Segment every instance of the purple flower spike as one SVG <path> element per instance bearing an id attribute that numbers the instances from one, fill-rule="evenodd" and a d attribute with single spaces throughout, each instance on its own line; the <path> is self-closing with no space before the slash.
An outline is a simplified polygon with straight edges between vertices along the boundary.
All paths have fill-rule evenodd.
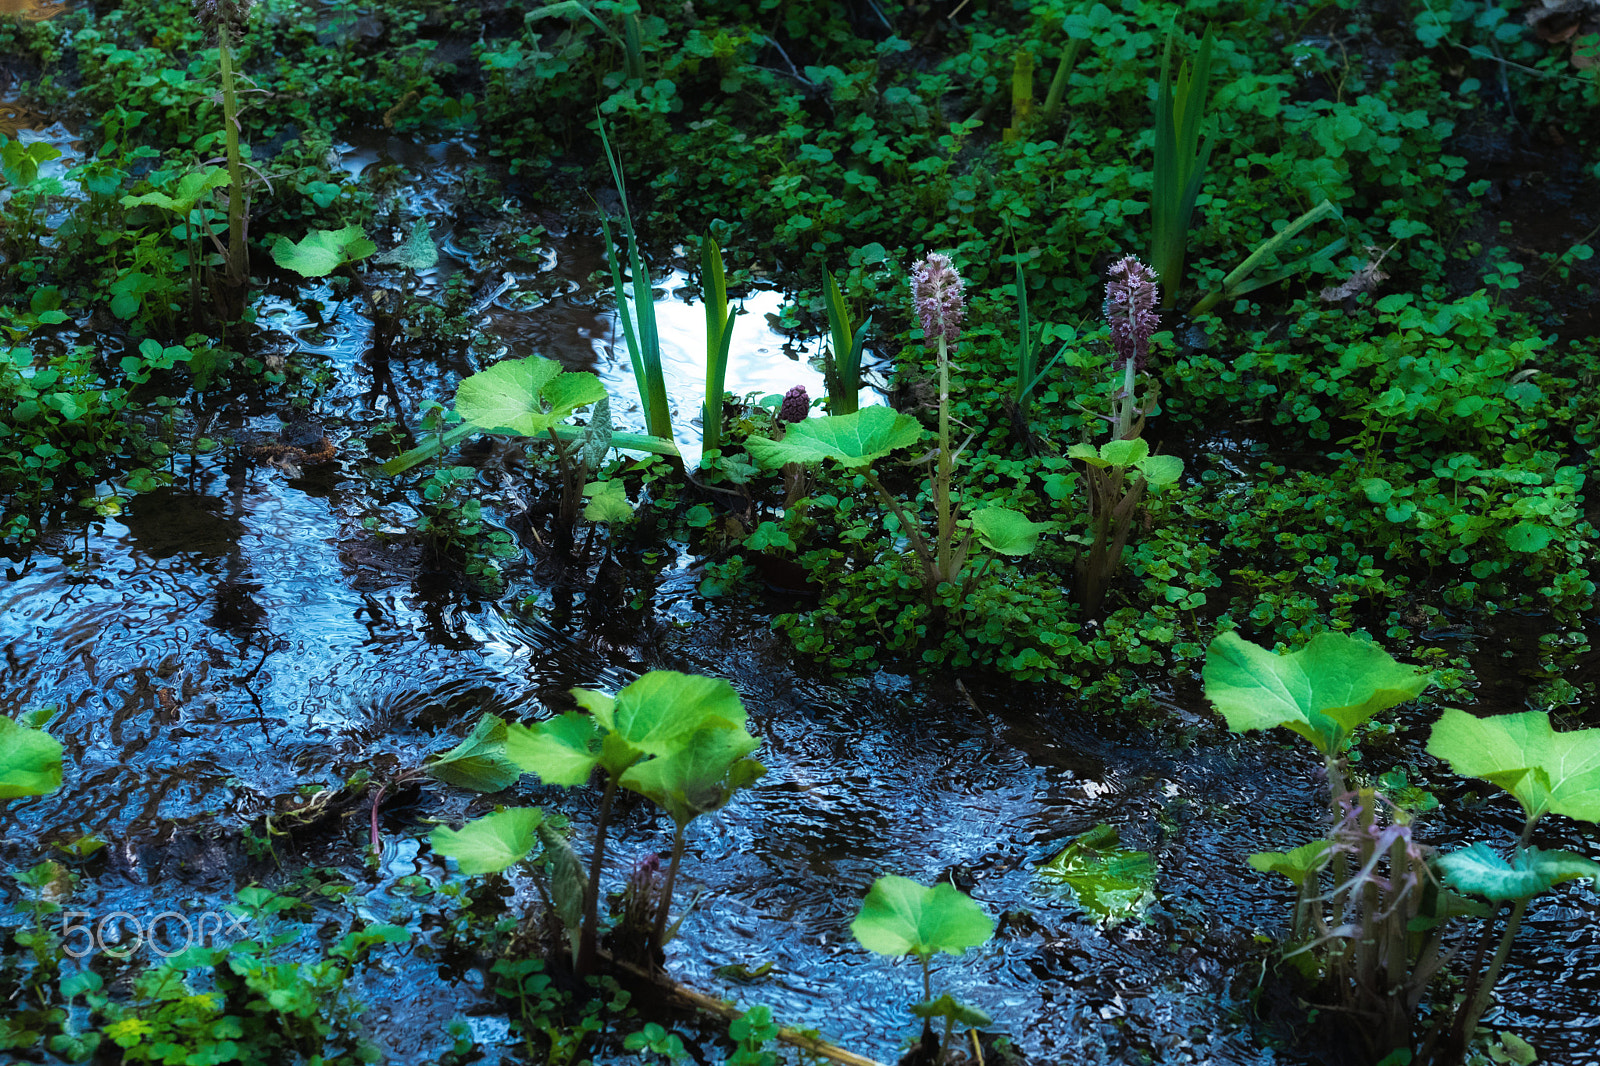
<path id="1" fill-rule="evenodd" d="M 1121 369 L 1131 358 L 1135 371 L 1143 370 L 1146 362 L 1149 340 L 1159 326 L 1159 317 L 1155 311 L 1159 297 L 1157 277 L 1153 270 L 1134 257 L 1128 255 L 1110 267 L 1103 313 L 1110 325 L 1112 342 L 1116 355 L 1113 367 Z"/>
<path id="2" fill-rule="evenodd" d="M 808 417 L 810 404 L 809 398 L 804 386 L 797 385 L 786 392 L 780 409 L 777 415 L 777 420 L 780 424 L 801 422 Z"/>
<path id="3" fill-rule="evenodd" d="M 964 312 L 964 284 L 949 256 L 935 252 L 912 266 L 912 291 L 914 305 L 926 338 L 930 343 L 942 335 L 948 345 L 954 345 L 957 341 Z"/>

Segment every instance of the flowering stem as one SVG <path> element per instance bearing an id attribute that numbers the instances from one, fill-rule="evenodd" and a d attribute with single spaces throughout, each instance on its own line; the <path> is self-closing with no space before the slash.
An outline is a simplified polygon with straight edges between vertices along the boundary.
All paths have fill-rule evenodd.
<path id="1" fill-rule="evenodd" d="M 952 471 L 952 457 L 950 451 L 949 412 L 949 372 L 948 345 L 945 336 L 940 334 L 938 351 L 939 359 L 940 389 L 938 470 L 934 490 L 935 504 L 938 517 L 938 535 L 936 565 L 939 582 L 953 581 L 956 576 L 949 572 L 951 543 L 954 531 L 951 511 L 950 486 Z"/>

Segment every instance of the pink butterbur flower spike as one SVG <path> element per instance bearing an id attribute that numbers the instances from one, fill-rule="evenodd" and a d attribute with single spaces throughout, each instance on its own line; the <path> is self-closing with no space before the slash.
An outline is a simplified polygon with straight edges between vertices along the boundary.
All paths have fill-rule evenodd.
<path id="1" fill-rule="evenodd" d="M 964 283 L 950 258 L 942 253 L 933 253 L 913 265 L 912 274 L 913 303 L 927 340 L 931 342 L 938 338 L 949 346 L 957 342 L 964 311 Z"/>
<path id="2" fill-rule="evenodd" d="M 1103 313 L 1110 325 L 1112 345 L 1115 353 L 1113 367 L 1123 372 L 1123 386 L 1120 392 L 1114 439 L 1126 439 L 1133 434 L 1135 376 L 1144 369 L 1147 359 L 1150 339 L 1159 327 L 1160 320 L 1156 310 L 1160 298 L 1156 273 L 1133 256 L 1126 256 L 1109 269 Z"/>
<path id="3" fill-rule="evenodd" d="M 913 265 L 911 281 L 913 303 L 927 341 L 937 340 L 940 388 L 938 465 L 933 492 L 939 523 L 936 553 L 936 571 L 940 581 L 954 581 L 960 568 L 960 552 L 953 552 L 954 518 L 951 505 L 951 484 L 953 461 L 950 444 L 949 413 L 949 349 L 958 342 L 965 309 L 964 283 L 949 256 L 933 252 Z"/>

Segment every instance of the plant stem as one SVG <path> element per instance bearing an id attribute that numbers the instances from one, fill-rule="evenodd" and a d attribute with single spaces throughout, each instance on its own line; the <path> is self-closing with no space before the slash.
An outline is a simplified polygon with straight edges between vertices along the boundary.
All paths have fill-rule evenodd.
<path id="1" fill-rule="evenodd" d="M 909 539 L 914 553 L 922 566 L 925 586 L 924 594 L 931 607 L 936 600 L 936 588 L 938 583 L 935 558 L 917 523 L 912 520 L 896 497 L 888 492 L 878 479 L 869 466 L 863 473 L 884 504 L 893 512 Z"/>
<path id="2" fill-rule="evenodd" d="M 1460 1036 L 1460 1047 L 1465 1048 L 1475 1033 L 1479 1019 L 1488 1006 L 1495 985 L 1509 955 L 1512 944 L 1532 897 L 1528 896 L 1517 900 L 1508 918 L 1495 954 L 1488 968 L 1482 975 L 1463 1015 L 1457 1026 Z"/>
<path id="3" fill-rule="evenodd" d="M 229 241 L 226 279 L 229 286 L 238 289 L 247 284 L 249 276 L 248 248 L 245 242 L 245 188 L 240 153 L 235 77 L 227 35 L 225 31 L 219 37 L 219 45 L 227 161 L 230 181 L 229 202 Z"/>
<path id="4" fill-rule="evenodd" d="M 594 971 L 597 943 L 599 883 L 604 861 L 606 835 L 612 803 L 618 787 L 619 776 L 609 776 L 601 801 L 595 832 L 595 844 L 590 866 L 589 880 L 584 899 L 584 911 L 576 969 L 578 976 L 588 976 Z"/>
<path id="5" fill-rule="evenodd" d="M 662 890 L 662 894 L 652 934 L 651 948 L 664 951 L 666 930 L 675 882 L 685 847 L 685 826 L 675 826 L 674 843 L 672 856 Z"/>
<path id="6" fill-rule="evenodd" d="M 938 469 L 934 489 L 935 504 L 938 518 L 936 569 L 939 582 L 953 581 L 955 576 L 949 572 L 951 542 L 954 530 L 951 511 L 950 486 L 952 471 L 952 457 L 950 453 L 949 416 L 949 372 L 948 343 L 942 332 L 939 338 L 939 376 L 940 388 Z"/>

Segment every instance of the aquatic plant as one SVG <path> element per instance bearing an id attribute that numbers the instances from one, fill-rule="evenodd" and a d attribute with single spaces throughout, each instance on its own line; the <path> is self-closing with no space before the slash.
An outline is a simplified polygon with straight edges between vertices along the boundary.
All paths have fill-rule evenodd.
<path id="1" fill-rule="evenodd" d="M 722 255 L 716 240 L 709 229 L 701 241 L 702 265 L 702 296 L 705 305 L 706 323 L 706 390 L 702 416 L 703 438 L 702 461 L 720 451 L 722 442 L 722 416 L 726 377 L 734 320 L 727 301 L 727 287 Z"/>
<path id="2" fill-rule="evenodd" d="M 1508 791 L 1524 810 L 1525 826 L 1508 860 L 1485 844 L 1475 843 L 1438 859 L 1446 886 L 1489 900 L 1494 910 L 1484 917 L 1481 941 L 1473 958 L 1481 962 L 1490 943 L 1495 947 L 1487 966 L 1468 973 L 1463 1002 L 1448 1028 L 1436 1027 L 1419 1060 L 1441 1066 L 1459 1060 L 1472 1039 L 1504 966 L 1531 899 L 1565 881 L 1587 879 L 1600 889 L 1600 863 L 1570 852 L 1542 850 L 1530 844 L 1535 826 L 1546 815 L 1555 814 L 1590 823 L 1600 823 L 1600 728 L 1555 732 L 1546 711 L 1529 711 L 1481 719 L 1457 709 L 1447 709 L 1432 729 L 1427 750 L 1462 775 L 1486 780 Z M 1497 938 L 1495 919 L 1507 903 L 1511 905 Z"/>
<path id="3" fill-rule="evenodd" d="M 949 515 L 951 542 L 942 566 L 937 542 L 931 543 L 918 516 L 884 485 L 871 465 L 897 450 L 918 444 L 925 433 L 916 418 L 874 405 L 850 415 L 829 415 L 793 423 L 781 441 L 751 438 L 745 444 L 752 457 L 762 468 L 771 469 L 794 463 L 813 467 L 828 459 L 862 476 L 905 535 L 919 566 L 923 599 L 931 606 L 939 602 L 939 585 L 944 582 L 959 583 L 964 597 L 984 574 L 989 560 L 968 569 L 967 563 L 974 544 L 1003 555 L 1026 556 L 1034 550 L 1047 523 L 1035 523 L 1019 512 L 996 505 L 980 506 L 964 519 L 957 512 Z M 960 520 L 966 522 L 959 540 L 954 538 Z"/>
<path id="4" fill-rule="evenodd" d="M 1600 863 L 1568 852 L 1544 851 L 1529 844 L 1533 827 L 1547 812 L 1600 822 L 1600 729 L 1554 733 L 1547 713 L 1535 711 L 1483 719 L 1450 709 L 1434 725 L 1427 750 L 1463 775 L 1482 777 L 1509 790 L 1524 808 L 1525 828 L 1508 861 L 1480 842 L 1441 857 L 1415 838 L 1412 815 L 1370 787 L 1350 787 L 1346 754 L 1354 731 L 1376 713 L 1419 695 L 1428 682 L 1426 673 L 1400 665 L 1379 647 L 1346 634 L 1322 633 L 1298 651 L 1275 655 L 1228 632 L 1211 643 L 1204 672 L 1206 693 L 1235 732 L 1283 726 L 1307 739 L 1324 756 L 1334 828 L 1324 837 L 1286 852 L 1260 853 L 1249 858 L 1254 869 L 1286 876 L 1298 887 L 1292 934 L 1299 945 L 1287 958 L 1316 958 L 1310 970 L 1342 1006 L 1363 1021 L 1362 1034 L 1375 1057 L 1400 1049 L 1433 1066 L 1462 1061 L 1531 898 L 1567 880 L 1600 880 Z M 1416 1014 L 1435 977 L 1461 950 L 1444 946 L 1450 921 L 1463 917 L 1481 919 L 1483 928 L 1466 977 L 1466 994 L 1454 1013 L 1435 1006 L 1434 1020 L 1419 1043 L 1414 1032 Z M 1498 934 L 1494 916 L 1508 902 L 1511 910 Z M 1467 895 L 1485 897 L 1494 908 L 1477 905 Z"/>
<path id="5" fill-rule="evenodd" d="M 1084 490 L 1092 538 L 1087 552 L 1080 553 L 1076 565 L 1079 601 L 1087 617 L 1099 615 L 1110 580 L 1119 571 L 1136 510 L 1147 488 L 1159 488 L 1175 483 L 1182 473 L 1182 461 L 1174 457 L 1150 455 L 1149 445 L 1140 438 L 1159 391 L 1153 377 L 1142 399 L 1137 394 L 1139 376 L 1148 357 L 1149 341 L 1160 323 L 1156 310 L 1159 289 L 1152 270 L 1130 255 L 1116 262 L 1109 271 L 1103 312 L 1110 325 L 1114 355 L 1111 367 L 1119 387 L 1113 397 L 1113 414 L 1098 416 L 1111 425 L 1112 439 L 1100 447 L 1084 442 L 1071 447 L 1067 456 L 1085 462 Z"/>
<path id="6" fill-rule="evenodd" d="M 241 156 L 236 77 L 232 50 L 245 33 L 254 0 L 195 0 L 195 12 L 202 26 L 215 41 L 219 58 L 228 180 L 228 241 L 224 256 L 225 268 L 223 282 L 229 295 L 224 301 L 224 310 L 231 321 L 243 308 L 243 292 L 249 283 L 248 230 L 248 195 Z"/>
<path id="7" fill-rule="evenodd" d="M 858 328 L 853 329 L 850 315 L 834 275 L 825 269 L 825 306 L 829 324 L 829 345 L 823 352 L 823 375 L 828 394 L 828 409 L 831 414 L 849 414 L 858 410 L 861 385 L 861 365 L 865 342 L 872 325 L 870 317 Z"/>
<path id="8" fill-rule="evenodd" d="M 668 441 L 673 439 L 670 411 L 662 368 L 659 335 L 655 318 L 653 289 L 649 272 L 642 256 L 628 201 L 621 163 L 608 138 L 604 119 L 598 119 L 598 131 L 618 194 L 622 210 L 621 218 L 627 238 L 628 265 L 631 273 L 633 296 L 631 313 L 621 262 L 611 234 L 609 217 L 602 211 L 601 219 L 608 263 L 613 281 L 613 292 L 649 434 Z"/>
<path id="9" fill-rule="evenodd" d="M 20 725 L 8 717 L 0 717 L 0 801 L 19 797 L 44 795 L 55 791 L 61 787 L 63 750 L 62 744 L 43 730 Z"/>
<path id="10" fill-rule="evenodd" d="M 472 787 L 503 786 L 509 769 L 534 774 L 547 785 L 574 787 L 587 784 L 598 768 L 604 783 L 587 878 L 583 876 L 563 839 L 549 831 L 540 811 L 530 808 L 503 811 L 468 823 L 459 830 L 437 829 L 432 840 L 439 853 L 456 857 L 465 873 L 494 873 L 524 859 L 539 845 L 552 857 L 550 905 L 574 939 L 575 966 L 580 974 L 594 973 L 596 962 L 599 886 L 613 801 L 619 787 L 641 794 L 667 811 L 675 826 L 672 859 L 660 891 L 643 954 L 646 959 L 668 941 L 671 897 L 683 854 L 687 827 L 696 817 L 723 807 L 736 791 L 756 781 L 766 769 L 749 755 L 760 745 L 745 729 L 746 713 L 736 691 L 723 679 L 652 670 L 613 695 L 577 688 L 571 692 L 586 712 L 568 712 L 532 726 L 505 726 L 503 742 L 497 742 L 498 725 L 480 726 L 467 741 L 432 765 Z"/>
<path id="11" fill-rule="evenodd" d="M 944 882 L 928 888 L 904 876 L 882 876 L 872 884 L 850 929 L 857 942 L 872 952 L 894 957 L 912 954 L 922 968 L 923 1000 L 912 1008 L 913 1014 L 924 1019 L 925 1040 L 930 1033 L 932 1018 L 943 1018 L 944 1030 L 936 1061 L 942 1061 L 951 1049 L 950 1034 L 957 1023 L 970 1027 L 992 1024 L 982 1011 L 961 1003 L 948 994 L 933 997 L 931 981 L 931 959 L 939 952 L 957 955 L 990 941 L 996 925 L 971 898 Z"/>
<path id="12" fill-rule="evenodd" d="M 1208 27 L 1194 56 L 1193 69 L 1185 59 L 1174 72 L 1173 56 L 1177 41 L 1176 25 L 1168 33 L 1156 95 L 1154 159 L 1151 196 L 1152 258 L 1161 284 L 1165 286 L 1165 306 L 1171 306 L 1183 284 L 1183 267 L 1192 215 L 1212 146 L 1211 138 L 1200 144 L 1201 123 L 1207 99 L 1213 36 Z"/>

